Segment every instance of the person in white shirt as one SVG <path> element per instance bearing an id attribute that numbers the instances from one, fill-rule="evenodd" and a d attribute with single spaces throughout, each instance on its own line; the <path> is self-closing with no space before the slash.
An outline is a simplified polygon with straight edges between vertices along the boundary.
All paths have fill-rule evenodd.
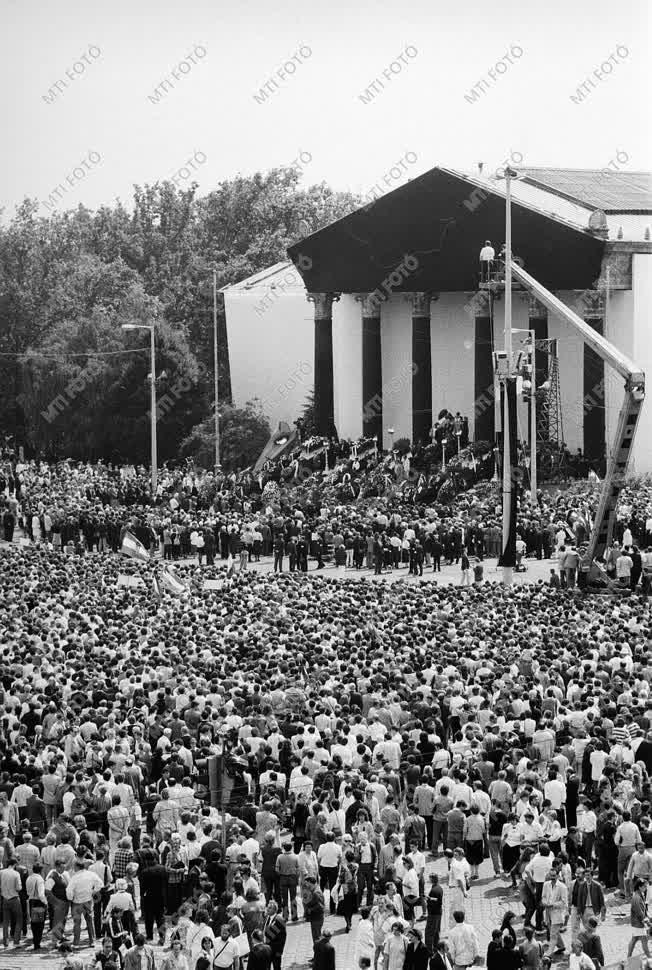
<path id="1" fill-rule="evenodd" d="M 589 757 L 591 768 L 591 781 L 594 786 L 599 782 L 603 772 L 604 767 L 608 759 L 608 753 L 599 748 L 590 753 Z"/>
<path id="2" fill-rule="evenodd" d="M 448 873 L 450 925 L 454 926 L 454 911 L 463 910 L 471 875 L 471 868 L 464 856 L 464 850 L 460 848 L 455 848 Z"/>
<path id="3" fill-rule="evenodd" d="M 450 796 L 455 804 L 462 801 L 466 805 L 471 805 L 473 794 L 473 789 L 464 780 L 462 776 L 459 782 L 455 783 L 450 794 Z"/>
<path id="4" fill-rule="evenodd" d="M 564 882 L 558 879 L 556 870 L 552 870 L 544 883 L 541 895 L 541 902 L 544 912 L 550 940 L 551 954 L 556 950 L 560 952 L 564 950 L 564 942 L 561 935 L 562 929 L 568 915 L 568 891 Z"/>
<path id="5" fill-rule="evenodd" d="M 241 964 L 239 954 L 239 949 L 236 938 L 231 937 L 229 926 L 225 923 L 220 929 L 220 938 L 215 941 L 213 952 L 213 967 L 217 970 L 222 970 L 222 968 L 229 968 L 229 970 L 239 970 Z"/>
<path id="6" fill-rule="evenodd" d="M 493 268 L 493 262 L 495 258 L 495 251 L 490 240 L 486 240 L 484 246 L 481 248 L 479 257 L 481 269 L 481 282 L 489 282 Z"/>
<path id="7" fill-rule="evenodd" d="M 474 782 L 474 789 L 470 801 L 470 805 L 471 809 L 474 805 L 478 805 L 481 814 L 486 817 L 489 813 L 491 809 L 491 799 L 487 793 L 482 788 L 482 782 Z"/>
<path id="8" fill-rule="evenodd" d="M 297 795 L 302 794 L 309 798 L 313 790 L 313 782 L 306 766 L 298 766 L 291 771 L 289 786 L 289 792 Z"/>
<path id="9" fill-rule="evenodd" d="M 337 743 L 331 746 L 331 757 L 339 756 L 345 766 L 350 767 L 353 759 L 353 751 L 344 741 L 344 739 L 339 738 Z"/>
<path id="10" fill-rule="evenodd" d="M 581 833 L 583 841 L 583 854 L 586 861 L 590 866 L 592 857 L 594 841 L 596 837 L 597 817 L 589 802 L 585 799 L 581 799 L 577 811 L 577 830 Z"/>
<path id="11" fill-rule="evenodd" d="M 257 869 L 257 865 L 260 854 L 260 844 L 251 834 L 243 843 L 241 848 L 242 852 L 246 855 L 252 869 Z"/>
<path id="12" fill-rule="evenodd" d="M 544 798 L 550 800 L 551 805 L 557 812 L 561 812 L 565 809 L 566 797 L 566 785 L 559 777 L 556 769 L 551 769 L 549 773 L 549 779 L 544 786 Z"/>
<path id="13" fill-rule="evenodd" d="M 581 941 L 577 940 L 571 944 L 571 951 L 569 959 L 569 970 L 596 970 L 595 963 L 587 954 L 583 952 L 583 945 Z"/>
<path id="14" fill-rule="evenodd" d="M 623 549 L 623 550 L 616 560 L 616 576 L 621 585 L 627 585 L 630 579 L 631 571 L 633 567 L 633 562 Z"/>
<path id="15" fill-rule="evenodd" d="M 442 771 L 450 766 L 451 760 L 450 754 L 448 750 L 442 746 L 441 742 L 438 741 L 433 755 L 432 764 L 433 771 L 441 773 Z"/>
<path id="16" fill-rule="evenodd" d="M 524 813 L 523 817 L 518 826 L 521 832 L 523 845 L 533 844 L 542 838 L 542 832 L 541 825 L 534 820 L 534 814 L 531 809 L 527 809 Z"/>
<path id="17" fill-rule="evenodd" d="M 320 846 L 317 852 L 317 857 L 319 873 L 320 887 L 325 894 L 328 889 L 329 893 L 331 916 L 335 911 L 335 904 L 330 896 L 330 892 L 335 886 L 337 882 L 342 856 L 342 850 L 340 846 L 336 841 L 333 833 L 329 832 L 327 836 L 327 841 Z"/>
<path id="18" fill-rule="evenodd" d="M 401 760 L 401 745 L 396 741 L 392 739 L 388 739 L 380 742 L 373 748 L 373 756 L 375 762 L 380 756 L 381 760 L 389 762 L 392 769 L 397 770 L 400 768 Z"/>
<path id="19" fill-rule="evenodd" d="M 448 939 L 449 955 L 454 967 L 469 967 L 474 964 L 480 953 L 479 940 L 475 929 L 472 925 L 465 922 L 465 912 L 456 909 L 453 913 L 453 925 L 449 932 Z"/>
<path id="20" fill-rule="evenodd" d="M 93 900 L 94 894 L 99 892 L 103 887 L 103 883 L 97 874 L 84 868 L 83 862 L 76 862 L 74 874 L 71 878 L 66 889 L 66 895 L 71 904 L 73 923 L 73 945 L 78 947 L 80 943 L 82 918 L 84 918 L 89 936 L 89 941 L 92 946 L 95 941 L 95 936 L 93 918 Z"/>
<path id="21" fill-rule="evenodd" d="M 360 910 L 360 920 L 357 930 L 357 934 L 354 952 L 354 966 L 360 967 L 362 958 L 368 958 L 372 967 L 376 949 L 374 926 L 370 916 L 371 911 L 369 907 L 362 907 Z"/>

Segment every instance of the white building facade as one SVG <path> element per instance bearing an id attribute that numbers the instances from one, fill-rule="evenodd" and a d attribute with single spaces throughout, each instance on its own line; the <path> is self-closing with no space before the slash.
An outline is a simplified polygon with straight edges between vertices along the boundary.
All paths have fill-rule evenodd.
<path id="1" fill-rule="evenodd" d="M 440 409 L 468 415 L 472 438 L 492 439 L 498 426 L 492 354 L 503 347 L 504 297 L 493 301 L 477 286 L 479 248 L 489 238 L 498 252 L 504 236 L 504 195 L 500 183 L 437 169 L 366 208 L 332 225 L 290 248 L 294 263 L 281 264 L 224 290 L 233 395 L 237 404 L 257 395 L 272 423 L 295 420 L 314 386 L 316 418 L 321 432 L 352 438 L 374 433 L 384 448 L 399 437 L 425 441 Z M 641 417 L 630 468 L 637 473 L 652 471 L 652 247 L 649 226 L 652 221 L 652 189 L 646 173 L 613 174 L 527 169 L 513 187 L 514 253 L 524 258 L 525 268 L 646 372 L 651 387 Z M 623 396 L 623 384 L 563 321 L 554 318 L 524 291 L 513 293 L 513 328 L 534 331 L 538 341 L 556 339 L 564 442 L 572 453 L 580 449 L 597 466 L 607 454 Z M 519 437 L 528 440 L 528 404 L 521 403 Z M 542 348 L 537 354 L 538 384 L 546 376 L 547 356 Z M 431 248 L 424 238 L 440 244 Z M 363 216 L 364 237 L 358 227 Z"/>

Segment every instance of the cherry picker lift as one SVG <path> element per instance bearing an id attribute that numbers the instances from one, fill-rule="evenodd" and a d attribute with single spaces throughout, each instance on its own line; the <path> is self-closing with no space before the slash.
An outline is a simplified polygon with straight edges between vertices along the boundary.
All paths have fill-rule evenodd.
<path id="1" fill-rule="evenodd" d="M 598 560 L 602 559 L 613 538 L 617 501 L 625 480 L 639 417 L 645 396 L 645 374 L 629 358 L 593 329 L 581 318 L 512 259 L 511 266 L 513 278 L 536 297 L 550 312 L 565 322 L 610 366 L 624 379 L 624 398 L 620 411 L 615 434 L 608 457 L 606 470 L 594 523 L 582 561 L 581 569 L 589 586 L 610 587 L 611 583 Z"/>

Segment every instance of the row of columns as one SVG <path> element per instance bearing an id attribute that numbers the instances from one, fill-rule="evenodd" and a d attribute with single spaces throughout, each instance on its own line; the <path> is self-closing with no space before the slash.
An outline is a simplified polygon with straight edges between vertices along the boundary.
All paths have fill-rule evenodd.
<path id="1" fill-rule="evenodd" d="M 405 293 L 411 304 L 412 390 L 412 442 L 428 442 L 433 421 L 432 400 L 431 328 L 430 305 L 439 295 L 428 292 Z M 356 294 L 361 307 L 362 352 L 362 429 L 365 436 L 383 440 L 383 382 L 380 304 L 373 294 Z M 341 295 L 335 292 L 308 293 L 308 298 L 314 305 L 314 410 L 316 433 L 329 436 L 335 436 L 332 314 L 333 304 Z M 475 317 L 474 392 L 475 439 L 493 441 L 495 437 L 494 379 L 493 356 L 495 339 L 491 332 L 490 310 L 487 293 L 467 294 L 467 303 Z M 585 457 L 596 459 L 605 456 L 605 406 L 585 409 L 583 444 Z M 594 351 L 584 347 L 584 401 L 604 394 L 604 364 Z M 585 318 L 597 332 L 604 333 L 604 302 L 598 290 L 582 292 L 582 311 Z M 528 304 L 528 326 L 539 340 L 548 338 L 548 322 L 546 309 L 528 294 L 524 294 Z M 545 379 L 547 362 L 544 349 L 536 353 L 536 383 L 538 387 Z"/>
<path id="2" fill-rule="evenodd" d="M 316 433 L 333 438 L 336 434 L 334 419 L 334 380 L 332 326 L 332 308 L 334 300 L 339 300 L 341 294 L 332 292 L 323 292 L 319 293 L 308 293 L 307 297 L 314 305 L 314 396 L 313 405 Z"/>
<path id="3" fill-rule="evenodd" d="M 428 441 L 433 421 L 430 304 L 438 295 L 424 292 L 414 292 L 405 295 L 411 302 L 412 316 L 412 441 Z M 362 407 L 363 435 L 376 438 L 382 443 L 383 431 L 383 385 L 380 304 L 372 293 L 355 295 L 361 305 L 362 343 Z M 314 305 L 314 404 L 315 426 L 318 434 L 331 436 L 335 434 L 332 323 L 332 305 L 341 295 L 333 292 L 308 293 L 308 298 Z"/>

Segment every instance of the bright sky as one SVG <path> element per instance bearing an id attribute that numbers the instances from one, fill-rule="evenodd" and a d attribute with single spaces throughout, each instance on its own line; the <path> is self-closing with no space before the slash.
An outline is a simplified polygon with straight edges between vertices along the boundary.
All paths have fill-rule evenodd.
<path id="1" fill-rule="evenodd" d="M 177 176 L 180 186 L 195 178 L 203 195 L 223 179 L 293 162 L 302 153 L 305 184 L 325 180 L 335 188 L 367 192 L 394 168 L 387 190 L 439 164 L 474 171 L 478 160 L 493 168 L 512 153 L 526 165 L 601 168 L 627 156 L 622 168 L 651 169 L 649 0 L 553 0 L 536 5 L 510 0 L 479 2 L 332 0 L 322 3 L 275 0 L 225 4 L 222 0 L 59 0 L 1 0 L 0 65 L 4 134 L 0 199 L 7 218 L 26 195 L 51 203 L 40 210 L 71 208 L 81 202 L 93 208 L 120 198 L 129 204 L 133 185 Z M 594 78 L 582 103 L 572 103 L 571 97 L 586 78 Z M 367 104 L 359 98 L 377 77 L 381 81 Z M 273 77 L 268 98 L 259 104 L 254 96 Z M 482 80 L 473 104 L 464 98 Z M 296 55 L 282 79 L 276 73 Z M 195 156 L 195 171 L 183 166 Z M 154 90 L 168 77 L 167 90 Z M 50 195 L 62 183 L 58 201 Z M 407 156 L 399 175 L 394 166 Z"/>

